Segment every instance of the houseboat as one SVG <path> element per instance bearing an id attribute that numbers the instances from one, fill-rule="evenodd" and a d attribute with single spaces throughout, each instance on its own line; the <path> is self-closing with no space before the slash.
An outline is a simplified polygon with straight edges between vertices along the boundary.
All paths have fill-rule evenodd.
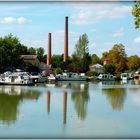
<path id="1" fill-rule="evenodd" d="M 113 75 L 111 74 L 101 74 L 98 76 L 98 80 L 105 81 L 114 81 L 115 79 Z"/>
<path id="2" fill-rule="evenodd" d="M 68 73 L 64 73 L 61 75 L 57 75 L 56 78 L 58 81 L 85 81 L 89 78 L 84 74 L 86 73 L 79 73 L 81 74 L 77 73 L 67 72 Z"/>
<path id="3" fill-rule="evenodd" d="M 32 85 L 33 83 L 32 79 L 31 79 L 29 74 L 26 72 L 5 72 L 5 73 L 0 75 L 0 84 L 9 85 Z"/>

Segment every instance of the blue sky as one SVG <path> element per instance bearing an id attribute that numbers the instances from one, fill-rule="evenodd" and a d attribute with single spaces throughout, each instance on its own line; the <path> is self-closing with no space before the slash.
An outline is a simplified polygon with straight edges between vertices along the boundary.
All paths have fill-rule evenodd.
<path id="1" fill-rule="evenodd" d="M 103 52 L 110 50 L 114 44 L 118 43 L 122 43 L 125 47 L 126 52 L 128 56 L 137 54 L 138 56 L 140 52 L 140 29 L 135 29 L 133 23 L 134 23 L 133 19 L 135 18 L 131 15 L 131 11 L 133 3 L 131 2 L 66 2 L 0 2 L 0 36 L 4 36 L 10 33 L 19 38 L 21 42 L 29 47 L 35 47 L 33 48 L 43 47 L 47 52 L 48 33 L 51 32 L 52 34 L 52 54 L 63 54 L 64 38 L 64 30 L 65 16 L 69 16 L 69 56 L 73 53 L 75 49 L 75 45 L 78 40 L 79 36 L 85 33 L 88 35 L 89 43 L 89 50 L 90 54 L 96 54 L 101 57 Z"/>

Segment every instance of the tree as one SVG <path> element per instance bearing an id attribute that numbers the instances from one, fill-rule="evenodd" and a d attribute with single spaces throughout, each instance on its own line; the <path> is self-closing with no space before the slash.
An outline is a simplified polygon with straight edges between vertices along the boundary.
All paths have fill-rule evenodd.
<path id="1" fill-rule="evenodd" d="M 31 55 L 36 55 L 36 49 L 32 47 L 31 46 L 28 50 L 28 53 Z"/>
<path id="2" fill-rule="evenodd" d="M 56 68 L 54 72 L 56 73 L 54 74 L 62 74 L 64 72 L 60 69 L 62 68 Z"/>
<path id="3" fill-rule="evenodd" d="M 13 37 L 12 33 L 11 35 L 10 33 L 9 35 L 2 38 L 1 36 L 0 41 L 0 66 L 1 68 L 14 67 L 20 67 L 20 66 L 22 62 L 20 56 L 21 54 L 25 54 L 29 51 L 27 51 L 27 47 L 23 45 L 20 43 L 18 38 L 17 37 Z"/>
<path id="4" fill-rule="evenodd" d="M 84 57 L 84 55 L 85 57 L 88 52 L 88 43 L 89 43 L 87 34 L 82 34 L 84 35 L 80 36 L 78 41 L 76 45 L 75 46 L 75 54 L 79 59 L 83 59 Z"/>
<path id="5" fill-rule="evenodd" d="M 105 73 L 109 73 L 114 75 L 115 71 L 115 65 L 113 64 L 106 64 L 108 65 L 104 65 L 103 68 L 103 72 Z"/>
<path id="6" fill-rule="evenodd" d="M 91 57 L 92 64 L 97 64 L 97 63 L 101 64 L 102 62 L 100 58 L 95 54 L 94 53 Z"/>
<path id="7" fill-rule="evenodd" d="M 134 22 L 135 28 L 139 28 L 140 26 L 140 0 L 136 0 L 138 1 L 135 1 L 135 3 L 132 9 L 132 14 L 134 17 Z"/>
<path id="8" fill-rule="evenodd" d="M 63 55 L 58 55 L 54 54 L 52 57 L 52 67 L 55 68 L 59 68 L 63 69 Z"/>
<path id="9" fill-rule="evenodd" d="M 41 48 L 37 48 L 37 56 L 40 61 L 43 61 L 44 49 L 45 48 L 39 47 Z"/>
<path id="10" fill-rule="evenodd" d="M 85 72 L 89 69 L 89 65 L 91 62 L 91 56 L 89 55 L 88 48 L 88 43 L 89 43 L 87 34 L 82 34 L 84 35 L 80 36 L 78 41 L 75 46 L 75 51 L 73 55 L 72 56 L 72 64 L 70 64 L 72 69 L 73 66 L 74 70 L 73 68 L 74 72 L 76 69 L 76 72 Z"/>
<path id="11" fill-rule="evenodd" d="M 106 57 L 107 58 L 111 61 L 109 62 L 115 66 L 115 73 L 119 73 L 124 72 L 127 68 L 127 56 L 125 52 L 125 46 L 121 44 L 115 44 L 112 49 L 108 52 L 104 53 L 104 54 Z"/>
<path id="12" fill-rule="evenodd" d="M 140 57 L 136 56 L 138 55 L 132 55 L 134 56 L 130 56 L 128 59 L 127 65 L 129 69 L 134 70 L 138 70 L 136 69 L 140 68 Z"/>

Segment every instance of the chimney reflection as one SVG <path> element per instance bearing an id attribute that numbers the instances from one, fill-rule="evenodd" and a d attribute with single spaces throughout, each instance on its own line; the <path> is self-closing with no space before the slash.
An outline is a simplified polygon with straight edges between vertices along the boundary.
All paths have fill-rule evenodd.
<path id="1" fill-rule="evenodd" d="M 67 91 L 64 91 L 63 96 L 63 124 L 66 124 L 67 112 Z"/>
<path id="2" fill-rule="evenodd" d="M 46 96 L 47 100 L 46 98 L 47 104 L 47 112 L 50 113 L 50 100 L 51 96 L 50 91 L 47 91 Z"/>

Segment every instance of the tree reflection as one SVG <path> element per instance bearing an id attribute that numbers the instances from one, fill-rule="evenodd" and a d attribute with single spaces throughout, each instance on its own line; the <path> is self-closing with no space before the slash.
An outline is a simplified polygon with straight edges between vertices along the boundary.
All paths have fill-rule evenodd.
<path id="1" fill-rule="evenodd" d="M 79 86 L 75 86 L 78 87 L 73 91 L 72 95 L 72 99 L 74 103 L 75 107 L 78 117 L 79 118 L 82 120 L 84 120 L 86 116 L 87 110 L 87 105 L 89 100 L 88 85 L 87 83 L 81 83 L 83 84 L 79 83 Z"/>
<path id="2" fill-rule="evenodd" d="M 0 87 L 0 119 L 4 124 L 8 124 L 9 125 L 13 123 L 17 120 L 17 115 L 18 117 L 19 112 L 18 108 L 21 101 L 22 102 L 24 100 L 37 100 L 40 94 L 37 90 L 24 90 L 26 89 L 19 87 L 21 86 L 16 87 L 18 86 L 4 86 Z"/>
<path id="3" fill-rule="evenodd" d="M 105 89 L 101 90 L 103 91 L 103 95 L 104 93 L 107 97 L 107 98 L 109 101 L 111 105 L 114 110 L 118 110 L 118 111 L 122 110 L 126 96 L 126 89 L 122 88 L 108 88 L 110 89 Z"/>

